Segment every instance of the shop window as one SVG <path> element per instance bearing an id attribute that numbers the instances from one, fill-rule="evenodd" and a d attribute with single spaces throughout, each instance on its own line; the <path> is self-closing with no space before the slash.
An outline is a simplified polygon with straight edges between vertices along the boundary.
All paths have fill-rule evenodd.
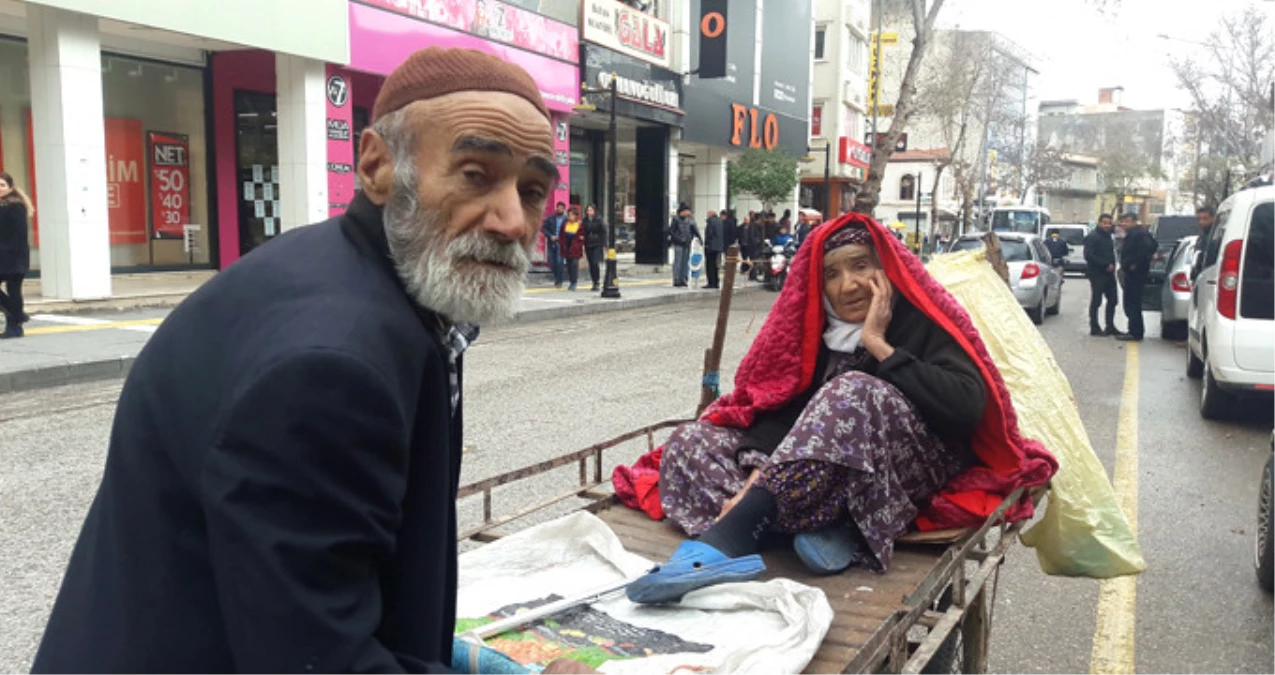
<path id="1" fill-rule="evenodd" d="M 910 174 L 906 174 L 900 179 L 899 196 L 899 200 L 904 202 L 915 200 L 916 196 L 915 191 L 915 178 Z"/>
<path id="2" fill-rule="evenodd" d="M 205 131 L 204 76 L 201 69 L 102 54 L 102 77 L 108 153 L 108 193 L 114 194 L 110 216 L 112 266 L 118 268 L 185 265 L 206 266 L 210 263 L 208 190 L 207 151 Z M 179 150 L 168 155 L 175 165 L 166 166 L 155 161 L 157 149 Z M 139 205 L 121 209 L 126 194 Z M 132 173 L 132 159 L 137 159 L 137 174 Z"/>
<path id="3" fill-rule="evenodd" d="M 202 69 L 106 54 L 101 55 L 104 119 L 107 153 L 108 226 L 111 264 L 114 269 L 169 267 L 206 267 L 210 264 L 207 146 L 205 129 L 204 74 Z M 39 191 L 32 148 L 31 105 L 26 42 L 0 39 L 0 140 L 0 166 L 30 192 L 39 207 Z M 38 214 L 32 225 L 33 267 L 39 268 L 40 246 Z"/>

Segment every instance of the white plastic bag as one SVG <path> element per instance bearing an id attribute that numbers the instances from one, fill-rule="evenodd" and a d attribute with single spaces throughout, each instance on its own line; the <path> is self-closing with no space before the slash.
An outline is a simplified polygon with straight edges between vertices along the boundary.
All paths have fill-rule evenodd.
<path id="1" fill-rule="evenodd" d="M 688 594 L 680 605 L 644 606 L 631 603 L 622 593 L 490 639 L 486 643 L 523 663 L 541 665 L 568 654 L 606 673 L 671 673 L 680 668 L 691 668 L 698 672 L 798 673 L 809 663 L 830 627 L 834 614 L 822 591 L 788 580 L 761 583 L 724 584 Z M 581 512 L 525 530 L 460 556 L 457 632 L 466 631 L 517 609 L 580 594 L 646 572 L 654 563 L 625 550 L 613 532 L 597 516 Z"/>

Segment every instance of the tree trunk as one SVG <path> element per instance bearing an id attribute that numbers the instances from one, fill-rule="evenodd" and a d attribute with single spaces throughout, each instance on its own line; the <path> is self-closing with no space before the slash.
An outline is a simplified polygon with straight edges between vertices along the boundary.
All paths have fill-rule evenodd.
<path id="1" fill-rule="evenodd" d="M 883 136 L 879 134 L 873 140 L 873 157 L 865 180 L 855 199 L 853 211 L 871 216 L 878 203 L 884 172 L 897 142 L 913 112 L 914 102 L 917 90 L 916 79 L 932 36 L 935 20 L 944 0 L 934 0 L 927 13 L 923 0 L 912 0 L 913 22 L 916 32 L 911 53 L 901 82 L 899 95 L 889 129 Z M 879 63 L 883 55 L 878 55 Z"/>

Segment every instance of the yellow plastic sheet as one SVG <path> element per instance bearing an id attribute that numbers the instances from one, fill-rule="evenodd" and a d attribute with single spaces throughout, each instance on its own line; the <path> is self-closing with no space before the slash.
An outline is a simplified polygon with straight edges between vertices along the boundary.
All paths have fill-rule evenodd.
<path id="1" fill-rule="evenodd" d="M 1023 544 L 1035 548 L 1042 571 L 1051 575 L 1105 578 L 1141 573 L 1145 568 L 1139 545 L 1116 498 L 1110 482 L 1088 439 L 1070 386 L 1042 336 L 1021 309 L 1011 291 L 987 262 L 982 250 L 935 257 L 927 266 L 928 271 L 956 297 L 969 313 L 1010 392 L 1022 434 L 1040 441 L 1058 460 L 1061 468 L 1052 480 L 1045 512 L 1022 536 Z"/>

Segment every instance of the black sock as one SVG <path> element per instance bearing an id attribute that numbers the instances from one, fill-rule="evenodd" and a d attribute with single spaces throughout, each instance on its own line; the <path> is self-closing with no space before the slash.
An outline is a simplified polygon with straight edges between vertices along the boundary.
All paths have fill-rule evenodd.
<path id="1" fill-rule="evenodd" d="M 757 553 L 760 549 L 760 541 L 767 532 L 777 516 L 777 506 L 774 496 L 763 488 L 753 486 L 727 515 L 713 525 L 710 529 L 700 536 L 699 541 L 714 547 L 729 557 L 738 557 Z"/>

